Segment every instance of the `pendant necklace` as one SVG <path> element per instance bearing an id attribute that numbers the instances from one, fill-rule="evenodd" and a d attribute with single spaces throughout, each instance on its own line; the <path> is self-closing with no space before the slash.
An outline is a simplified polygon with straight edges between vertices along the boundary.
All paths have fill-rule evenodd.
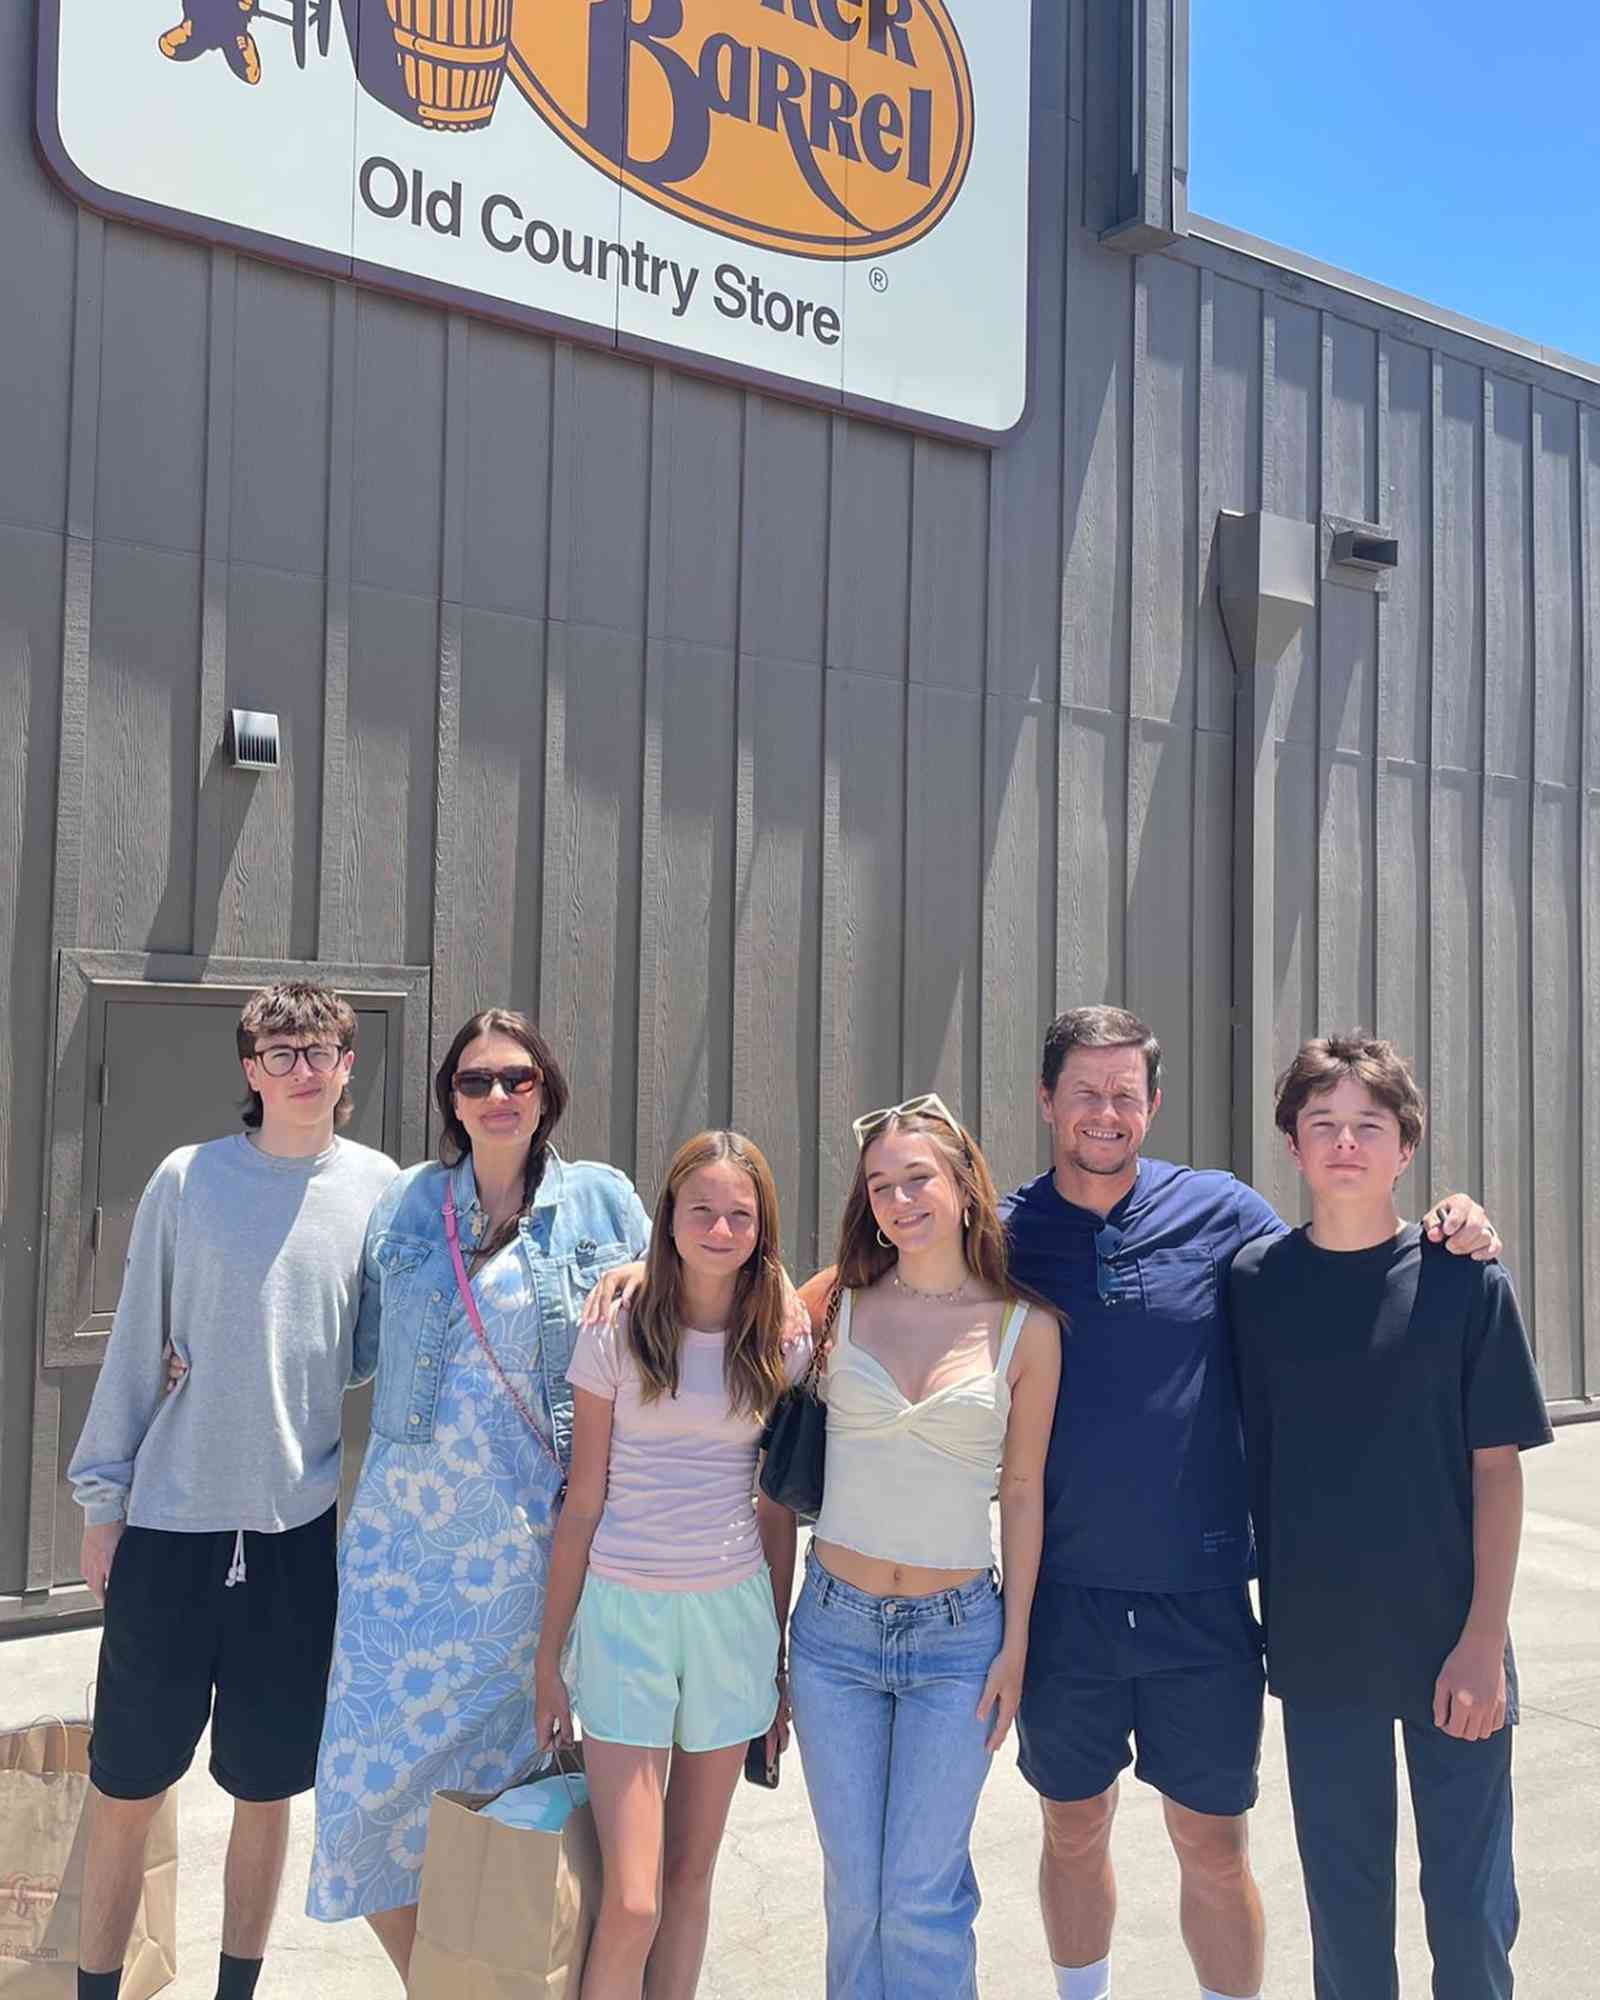
<path id="1" fill-rule="evenodd" d="M 926 1291 L 911 1285 L 901 1278 L 896 1269 L 890 1273 L 892 1285 L 920 1301 L 939 1303 L 959 1303 L 966 1292 L 967 1281 L 965 1277 L 954 1290 L 943 1292 Z"/>

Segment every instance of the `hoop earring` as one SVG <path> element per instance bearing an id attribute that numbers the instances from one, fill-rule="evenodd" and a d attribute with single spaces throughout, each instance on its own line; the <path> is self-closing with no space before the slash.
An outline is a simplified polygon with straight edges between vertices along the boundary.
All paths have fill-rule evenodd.
<path id="1" fill-rule="evenodd" d="M 891 1240 L 887 1238 L 880 1227 L 876 1232 L 878 1244 L 885 1249 L 891 1249 L 894 1247 Z"/>

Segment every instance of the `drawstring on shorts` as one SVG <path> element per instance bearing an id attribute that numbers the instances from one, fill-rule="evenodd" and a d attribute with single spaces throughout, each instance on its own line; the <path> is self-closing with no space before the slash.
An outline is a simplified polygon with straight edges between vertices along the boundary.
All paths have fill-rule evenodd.
<path id="1" fill-rule="evenodd" d="M 244 1540 L 244 1530 L 237 1530 L 232 1560 L 225 1579 L 225 1588 L 231 1588 L 247 1581 Z"/>

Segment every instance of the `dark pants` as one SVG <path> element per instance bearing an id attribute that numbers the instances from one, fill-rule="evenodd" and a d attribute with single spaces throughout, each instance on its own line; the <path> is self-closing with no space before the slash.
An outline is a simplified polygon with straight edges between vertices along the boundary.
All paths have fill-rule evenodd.
<path id="1" fill-rule="evenodd" d="M 1365 1709 L 1315 1710 L 1285 1702 L 1283 1711 L 1290 1788 L 1312 1930 L 1315 2000 L 1397 2000 L 1399 1985 L 1395 1954 L 1397 1798 L 1393 1718 Z M 1405 1721 L 1402 1726 L 1421 1861 L 1421 1886 L 1436 2000 L 1509 2000 L 1514 1988 L 1509 1956 L 1520 1924 L 1512 1857 L 1511 1726 L 1478 1743 L 1452 1738 L 1436 1728 Z"/>

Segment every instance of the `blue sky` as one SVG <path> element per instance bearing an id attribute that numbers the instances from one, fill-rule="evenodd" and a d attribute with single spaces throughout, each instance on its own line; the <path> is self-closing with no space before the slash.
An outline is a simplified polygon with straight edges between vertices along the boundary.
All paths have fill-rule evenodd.
<path id="1" fill-rule="evenodd" d="M 1585 0 L 1383 0 L 1383 5 L 1332 5 L 1329 0 L 1192 0 L 1191 204 L 1199 213 L 1600 364 L 1600 4 Z"/>

